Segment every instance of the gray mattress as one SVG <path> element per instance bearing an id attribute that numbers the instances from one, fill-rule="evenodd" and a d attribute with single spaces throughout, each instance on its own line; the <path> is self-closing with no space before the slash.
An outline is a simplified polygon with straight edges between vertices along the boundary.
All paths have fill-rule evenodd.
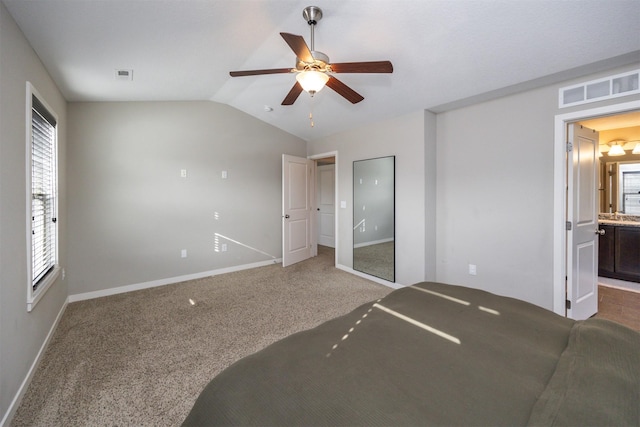
<path id="1" fill-rule="evenodd" d="M 295 334 L 237 362 L 217 376 L 205 387 L 183 425 L 188 426 L 228 425 L 368 425 L 474 425 L 489 426 L 544 425 L 640 425 L 640 334 L 615 323 L 597 319 L 576 322 L 525 302 L 459 286 L 425 282 L 394 291 L 383 299 L 366 304 L 346 315 L 327 322 L 311 330 Z"/>

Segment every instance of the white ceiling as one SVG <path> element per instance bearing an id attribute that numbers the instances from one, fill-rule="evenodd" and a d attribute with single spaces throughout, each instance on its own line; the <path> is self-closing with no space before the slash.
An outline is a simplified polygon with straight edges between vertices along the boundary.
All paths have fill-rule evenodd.
<path id="1" fill-rule="evenodd" d="M 424 109 L 441 111 L 464 102 L 527 87 L 640 61 L 640 1 L 634 0 L 306 0 L 2 0 L 68 101 L 210 100 L 227 104 L 307 140 L 311 140 L 367 123 Z M 292 74 L 231 78 L 228 73 L 232 70 L 294 67 L 296 57 L 278 33 L 285 32 L 302 35 L 310 45 L 309 28 L 301 12 L 308 5 L 320 6 L 324 16 L 315 29 L 315 49 L 328 54 L 332 62 L 391 60 L 394 66 L 394 74 L 339 74 L 340 79 L 366 98 L 354 106 L 327 87 L 312 99 L 304 92 L 292 107 L 279 105 L 295 81 Z M 133 82 L 117 81 L 114 76 L 115 69 L 133 69 Z M 308 117 L 312 110 L 315 125 L 312 129 Z"/>

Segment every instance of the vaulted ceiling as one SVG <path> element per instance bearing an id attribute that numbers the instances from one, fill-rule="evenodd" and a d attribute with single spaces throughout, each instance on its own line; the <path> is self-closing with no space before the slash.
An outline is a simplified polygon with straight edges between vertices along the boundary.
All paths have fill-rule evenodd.
<path id="1" fill-rule="evenodd" d="M 310 140 L 382 119 L 424 109 L 441 111 L 467 102 L 630 63 L 640 63 L 640 2 L 636 0 L 321 0 L 316 2 L 292 0 L 2 0 L 68 101 L 211 100 L 229 105 L 304 139 Z M 319 6 L 324 13 L 315 30 L 315 49 L 328 55 L 332 62 L 390 60 L 395 68 L 393 74 L 342 74 L 338 77 L 366 99 L 353 105 L 327 87 L 312 98 L 304 92 L 292 107 L 279 105 L 295 81 L 292 73 L 232 78 L 228 72 L 234 70 L 295 67 L 295 56 L 278 33 L 285 32 L 302 35 L 309 45 L 310 29 L 301 13 L 309 5 Z M 121 81 L 114 77 L 117 69 L 133 70 L 133 81 Z M 315 126 L 311 128 L 308 113 L 312 112 Z"/>

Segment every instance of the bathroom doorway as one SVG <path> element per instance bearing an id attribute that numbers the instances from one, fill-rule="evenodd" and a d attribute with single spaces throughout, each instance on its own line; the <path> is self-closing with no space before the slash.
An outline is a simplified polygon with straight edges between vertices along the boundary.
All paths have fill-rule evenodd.
<path id="1" fill-rule="evenodd" d="M 573 298 L 567 285 L 567 278 L 569 274 L 567 262 L 568 243 L 567 238 L 567 190 L 568 186 L 567 167 L 567 146 L 568 136 L 567 132 L 569 123 L 582 123 L 588 120 L 619 115 L 626 113 L 640 111 L 640 101 L 632 101 L 618 104 L 561 114 L 555 117 L 554 134 L 554 217 L 554 257 L 555 261 L 553 272 L 553 311 L 564 316 L 572 314 L 568 308 L 573 302 Z"/>
<path id="2" fill-rule="evenodd" d="M 622 188 L 619 184 L 619 176 L 626 165 L 636 164 L 640 166 L 640 153 L 632 153 L 637 143 L 640 148 L 640 111 L 634 111 L 582 120 L 577 123 L 595 130 L 599 133 L 599 151 L 600 155 L 599 184 L 596 193 L 600 212 L 603 216 L 615 216 L 616 211 L 625 214 L 631 214 L 635 212 L 627 212 L 623 209 L 624 205 L 624 200 L 620 194 Z M 599 276 L 598 281 L 599 285 L 640 292 L 640 283 Z M 611 146 L 619 145 L 623 150 L 623 154 L 610 154 Z"/>

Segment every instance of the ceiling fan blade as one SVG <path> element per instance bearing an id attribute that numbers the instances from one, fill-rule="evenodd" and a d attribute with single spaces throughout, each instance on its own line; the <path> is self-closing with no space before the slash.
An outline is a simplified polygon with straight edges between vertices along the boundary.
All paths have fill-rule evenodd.
<path id="1" fill-rule="evenodd" d="M 290 73 L 292 69 L 290 68 L 281 68 L 277 69 L 270 69 L 256 70 L 236 71 L 232 71 L 229 73 L 231 77 L 252 76 L 255 75 L 274 74 L 285 73 Z"/>
<path id="2" fill-rule="evenodd" d="M 303 89 L 299 82 L 296 81 L 296 82 L 280 105 L 292 105 L 296 100 L 300 94 L 303 90 Z"/>
<path id="3" fill-rule="evenodd" d="M 314 62 L 314 59 L 307 45 L 302 36 L 281 32 L 280 34 L 286 42 L 294 52 L 299 59 L 305 62 L 310 63 Z"/>
<path id="4" fill-rule="evenodd" d="M 363 97 L 348 86 L 339 80 L 332 76 L 331 75 L 329 79 L 326 84 L 326 85 L 335 91 L 353 104 L 355 104 L 365 99 Z"/>
<path id="5" fill-rule="evenodd" d="M 393 64 L 389 61 L 371 61 L 369 62 L 361 62 L 339 63 L 331 63 L 331 70 L 336 73 L 393 73 Z"/>

